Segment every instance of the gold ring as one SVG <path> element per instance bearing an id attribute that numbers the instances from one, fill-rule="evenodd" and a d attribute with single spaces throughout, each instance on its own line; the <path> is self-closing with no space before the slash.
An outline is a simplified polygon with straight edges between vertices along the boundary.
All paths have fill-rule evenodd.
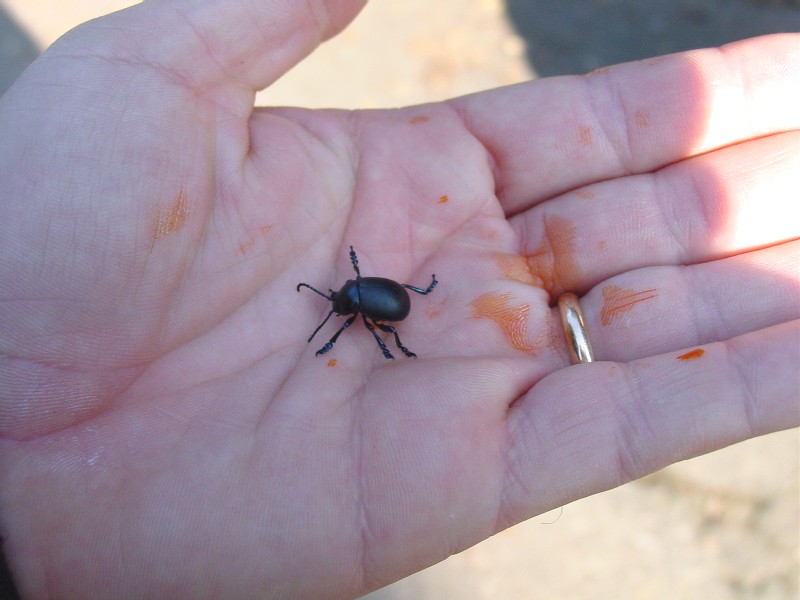
<path id="1" fill-rule="evenodd" d="M 565 293 L 559 297 L 558 304 L 562 325 L 566 336 L 570 357 L 572 364 L 594 362 L 594 355 L 584 322 L 583 315 L 578 297 L 573 293 Z"/>

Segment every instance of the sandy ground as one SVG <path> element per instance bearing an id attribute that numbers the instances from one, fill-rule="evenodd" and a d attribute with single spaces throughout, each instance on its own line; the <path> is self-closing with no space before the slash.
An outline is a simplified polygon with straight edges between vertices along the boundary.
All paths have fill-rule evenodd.
<path id="1" fill-rule="evenodd" d="M 368 596 L 372 600 L 460 598 L 471 599 L 673 598 L 710 600 L 799 598 L 800 548 L 800 435 L 794 430 L 760 438 L 674 466 L 616 490 L 573 503 L 558 511 L 529 520 L 433 567 Z M 384 107 L 431 101 L 540 76 L 583 72 L 607 64 L 780 31 L 800 31 L 800 8 L 795 0 L 622 1 L 454 0 L 405 0 L 401 2 L 373 2 L 348 30 L 325 46 L 257 99 L 259 104 L 297 104 L 307 106 Z M 0 0 L 0 94 L 41 50 L 77 23 L 132 4 L 122 0 Z"/>

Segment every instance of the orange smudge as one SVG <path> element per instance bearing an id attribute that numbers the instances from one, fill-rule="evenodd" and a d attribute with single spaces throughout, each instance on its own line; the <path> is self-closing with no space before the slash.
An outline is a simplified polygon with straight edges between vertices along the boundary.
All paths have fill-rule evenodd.
<path id="1" fill-rule="evenodd" d="M 689 360 L 698 358 L 704 355 L 705 351 L 699 348 L 690 351 L 677 357 L 677 360 Z"/>
<path id="2" fill-rule="evenodd" d="M 545 316 L 545 327 L 543 333 L 537 337 L 534 344 L 537 348 L 546 347 L 561 352 L 566 360 L 568 360 L 569 354 L 566 343 L 566 339 L 557 307 L 548 311 Z"/>
<path id="3" fill-rule="evenodd" d="M 438 301 L 428 303 L 425 310 L 426 314 L 431 318 L 435 318 L 439 317 L 442 313 L 447 303 L 447 299 L 445 298 Z"/>
<path id="4" fill-rule="evenodd" d="M 430 117 L 429 117 L 425 115 L 419 115 L 410 119 L 409 122 L 412 125 L 416 125 L 426 123 L 430 120 Z"/>
<path id="5" fill-rule="evenodd" d="M 327 363 L 328 368 L 329 367 L 333 367 L 335 366 L 337 362 L 336 359 L 329 359 Z"/>
<path id="6" fill-rule="evenodd" d="M 635 304 L 656 297 L 658 293 L 656 289 L 651 289 L 640 291 L 635 291 L 631 289 L 623 289 L 612 285 L 603 287 L 602 292 L 604 302 L 601 312 L 601 322 L 604 326 L 609 324 L 616 318 L 622 314 L 631 310 Z"/>
<path id="7" fill-rule="evenodd" d="M 440 204 L 445 203 L 449 201 L 449 199 L 448 195 L 443 195 L 439 198 L 438 203 Z"/>
<path id="8" fill-rule="evenodd" d="M 239 245 L 238 251 L 239 250 L 239 255 L 243 255 L 255 244 L 255 240 L 254 238 L 250 238 L 245 242 Z"/>
<path id="9" fill-rule="evenodd" d="M 247 240 L 239 245 L 239 254 L 243 255 L 256 243 L 257 239 L 256 237 L 251 237 Z M 258 230 L 258 234 L 264 235 L 273 229 L 273 225 L 269 224 L 260 227 Z"/>
<path id="10" fill-rule="evenodd" d="M 536 286 L 537 280 L 532 273 L 525 257 L 515 254 L 497 253 L 495 257 L 502 271 L 505 278 Z"/>
<path id="11" fill-rule="evenodd" d="M 187 198 L 182 187 L 179 196 L 169 209 L 160 209 L 158 215 L 153 231 L 153 242 L 180 229 L 186 222 L 189 214 Z"/>
<path id="12" fill-rule="evenodd" d="M 644 128 L 650 126 L 650 119 L 648 113 L 641 111 L 636 111 L 634 116 L 637 127 Z"/>
<path id="13" fill-rule="evenodd" d="M 609 69 L 611 67 L 607 66 L 603 66 L 596 69 L 586 74 L 586 76 L 592 76 L 597 75 L 603 73 Z"/>
<path id="14" fill-rule="evenodd" d="M 582 148 L 589 147 L 592 143 L 592 133 L 591 128 L 585 126 L 580 128 L 579 133 L 579 142 Z"/>
<path id="15" fill-rule="evenodd" d="M 528 341 L 527 330 L 530 307 L 527 303 L 514 306 L 510 306 L 511 294 L 487 293 L 477 298 L 470 303 L 472 310 L 472 318 L 488 318 L 496 323 L 509 340 L 514 348 L 528 354 L 535 355 L 534 346 Z"/>
<path id="16" fill-rule="evenodd" d="M 544 231 L 543 240 L 539 247 L 527 256 L 527 263 L 534 280 L 533 284 L 546 290 L 550 295 L 551 299 L 568 289 L 576 289 L 579 276 L 578 270 L 575 260 L 575 228 L 570 221 L 561 217 L 545 217 L 543 223 Z"/>
<path id="17" fill-rule="evenodd" d="M 584 199 L 590 200 L 594 198 L 596 196 L 591 191 L 587 190 L 578 190 L 574 193 L 580 197 Z"/>

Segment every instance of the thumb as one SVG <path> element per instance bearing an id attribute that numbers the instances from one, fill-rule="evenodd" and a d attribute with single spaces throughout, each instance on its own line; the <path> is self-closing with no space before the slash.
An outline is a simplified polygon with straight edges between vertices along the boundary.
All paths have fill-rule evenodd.
<path id="1" fill-rule="evenodd" d="M 226 85 L 244 86 L 250 94 L 268 86 L 315 49 L 320 43 L 336 34 L 353 20 L 367 0 L 308 0 L 301 2 L 290 0 L 213 0 L 201 2 L 194 0 L 150 0 L 80 26 L 82 45 L 85 50 L 87 30 L 91 30 L 91 48 L 113 48 L 116 56 L 155 66 L 188 87 L 203 91 Z"/>

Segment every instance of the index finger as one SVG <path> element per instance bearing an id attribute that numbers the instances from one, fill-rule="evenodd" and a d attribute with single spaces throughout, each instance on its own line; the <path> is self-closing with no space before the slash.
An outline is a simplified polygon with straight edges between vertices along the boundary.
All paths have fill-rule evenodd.
<path id="1" fill-rule="evenodd" d="M 651 171 L 685 158 L 749 139 L 800 128 L 800 34 L 779 34 L 732 43 L 717 49 L 698 50 L 614 66 L 585 75 L 553 78 L 463 97 L 450 103 L 490 154 L 495 176 L 496 193 L 507 214 L 514 214 L 562 192 L 610 178 Z"/>

